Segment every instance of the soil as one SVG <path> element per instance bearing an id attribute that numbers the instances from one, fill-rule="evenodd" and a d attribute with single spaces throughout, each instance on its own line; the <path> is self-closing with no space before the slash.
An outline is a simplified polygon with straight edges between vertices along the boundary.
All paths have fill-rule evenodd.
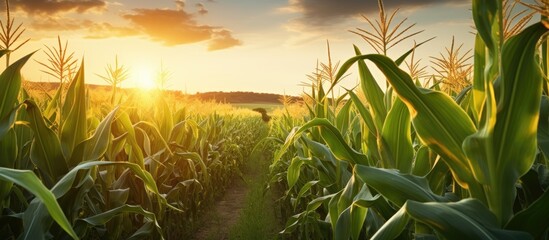
<path id="1" fill-rule="evenodd" d="M 243 179 L 236 177 L 233 182 L 226 191 L 223 197 L 214 204 L 211 209 L 207 210 L 201 225 L 193 236 L 193 239 L 198 240 L 210 240 L 208 239 L 216 240 L 229 239 L 229 232 L 232 226 L 236 224 L 239 218 L 241 211 L 245 206 L 246 202 L 246 197 L 250 189 Z"/>

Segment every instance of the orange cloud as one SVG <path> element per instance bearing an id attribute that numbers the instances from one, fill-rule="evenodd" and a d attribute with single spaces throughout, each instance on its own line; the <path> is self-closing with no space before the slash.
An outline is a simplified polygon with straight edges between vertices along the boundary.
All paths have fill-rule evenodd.
<path id="1" fill-rule="evenodd" d="M 184 44 L 196 43 L 210 40 L 208 50 L 218 50 L 240 45 L 241 41 L 233 37 L 230 31 L 224 29 L 219 27 L 214 27 L 207 25 L 200 25 L 194 19 L 194 15 L 186 12 L 182 9 L 175 10 L 165 9 L 135 9 L 133 13 L 122 16 L 138 27 L 139 31 L 151 38 L 152 40 L 157 41 L 169 46 Z"/>
<path id="2" fill-rule="evenodd" d="M 88 27 L 88 33 L 85 38 L 98 39 L 114 37 L 124 37 L 135 36 L 140 35 L 140 32 L 132 28 L 128 27 L 113 26 L 112 24 L 105 22 L 101 23 L 94 23 Z"/>
<path id="3" fill-rule="evenodd" d="M 212 40 L 210 40 L 208 48 L 209 51 L 213 51 L 218 50 L 229 48 L 235 46 L 242 45 L 242 41 L 239 40 L 233 37 L 230 31 L 226 30 L 221 30 L 221 31 L 214 33 L 214 36 Z"/>

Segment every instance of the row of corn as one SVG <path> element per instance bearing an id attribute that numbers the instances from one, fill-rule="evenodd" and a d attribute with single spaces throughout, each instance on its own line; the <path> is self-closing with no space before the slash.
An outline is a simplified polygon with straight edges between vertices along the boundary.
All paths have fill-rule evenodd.
<path id="1" fill-rule="evenodd" d="M 108 104 L 101 106 L 90 106 L 91 98 L 84 81 L 84 66 L 80 69 L 71 82 L 63 99 L 59 98 L 62 87 L 51 98 L 35 98 L 21 87 L 21 69 L 31 57 L 31 53 L 10 65 L 0 76 L 0 170 L 0 206 L 2 210 L 0 217 L 0 234 L 3 238 L 46 239 L 80 238 L 91 239 L 143 238 L 160 239 L 165 237 L 190 236 L 197 223 L 201 211 L 217 197 L 222 194 L 254 147 L 255 143 L 266 132 L 266 127 L 259 117 L 247 115 L 213 114 L 206 115 L 193 112 L 186 112 L 186 108 L 174 109 L 175 103 L 163 99 L 160 93 L 145 98 L 137 92 L 115 107 Z M 155 102 L 148 107 L 139 107 L 143 98 Z M 3 56 L 7 51 L 0 51 Z"/>

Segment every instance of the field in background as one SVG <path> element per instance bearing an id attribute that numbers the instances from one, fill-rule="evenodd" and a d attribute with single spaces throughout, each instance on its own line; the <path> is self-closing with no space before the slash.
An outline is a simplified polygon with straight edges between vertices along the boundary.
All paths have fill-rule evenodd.
<path id="1" fill-rule="evenodd" d="M 239 108 L 249 109 L 252 110 L 258 108 L 263 108 L 268 112 L 266 113 L 271 114 L 277 110 L 279 110 L 283 108 L 285 106 L 281 103 L 267 103 L 255 102 L 251 102 L 249 103 L 234 103 L 230 105 L 232 105 Z"/>

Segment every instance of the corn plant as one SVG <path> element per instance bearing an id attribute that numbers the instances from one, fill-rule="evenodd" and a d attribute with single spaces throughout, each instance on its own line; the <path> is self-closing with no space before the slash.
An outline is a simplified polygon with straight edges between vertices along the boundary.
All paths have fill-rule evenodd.
<path id="1" fill-rule="evenodd" d="M 3 30 L 0 34 L 0 40 L 2 43 L 2 49 L 7 50 L 6 57 L 6 69 L 10 64 L 10 57 L 12 52 L 17 50 L 27 43 L 30 39 L 26 39 L 21 42 L 17 43 L 20 38 L 25 31 L 25 28 L 22 28 L 22 22 L 14 28 L 15 18 L 12 18 L 10 14 L 9 0 L 5 0 L 6 12 L 6 18 L 5 22 L 0 20 L 0 28 Z"/>
<path id="2" fill-rule="evenodd" d="M 118 58 L 119 57 L 115 56 L 115 62 L 114 66 L 113 66 L 109 64 L 105 69 L 105 75 L 103 75 L 95 74 L 98 76 L 106 82 L 110 84 L 112 87 L 111 104 L 115 105 L 116 98 L 116 94 L 118 86 L 124 81 L 128 79 L 129 77 L 128 69 L 123 65 L 119 65 L 118 62 Z"/>

